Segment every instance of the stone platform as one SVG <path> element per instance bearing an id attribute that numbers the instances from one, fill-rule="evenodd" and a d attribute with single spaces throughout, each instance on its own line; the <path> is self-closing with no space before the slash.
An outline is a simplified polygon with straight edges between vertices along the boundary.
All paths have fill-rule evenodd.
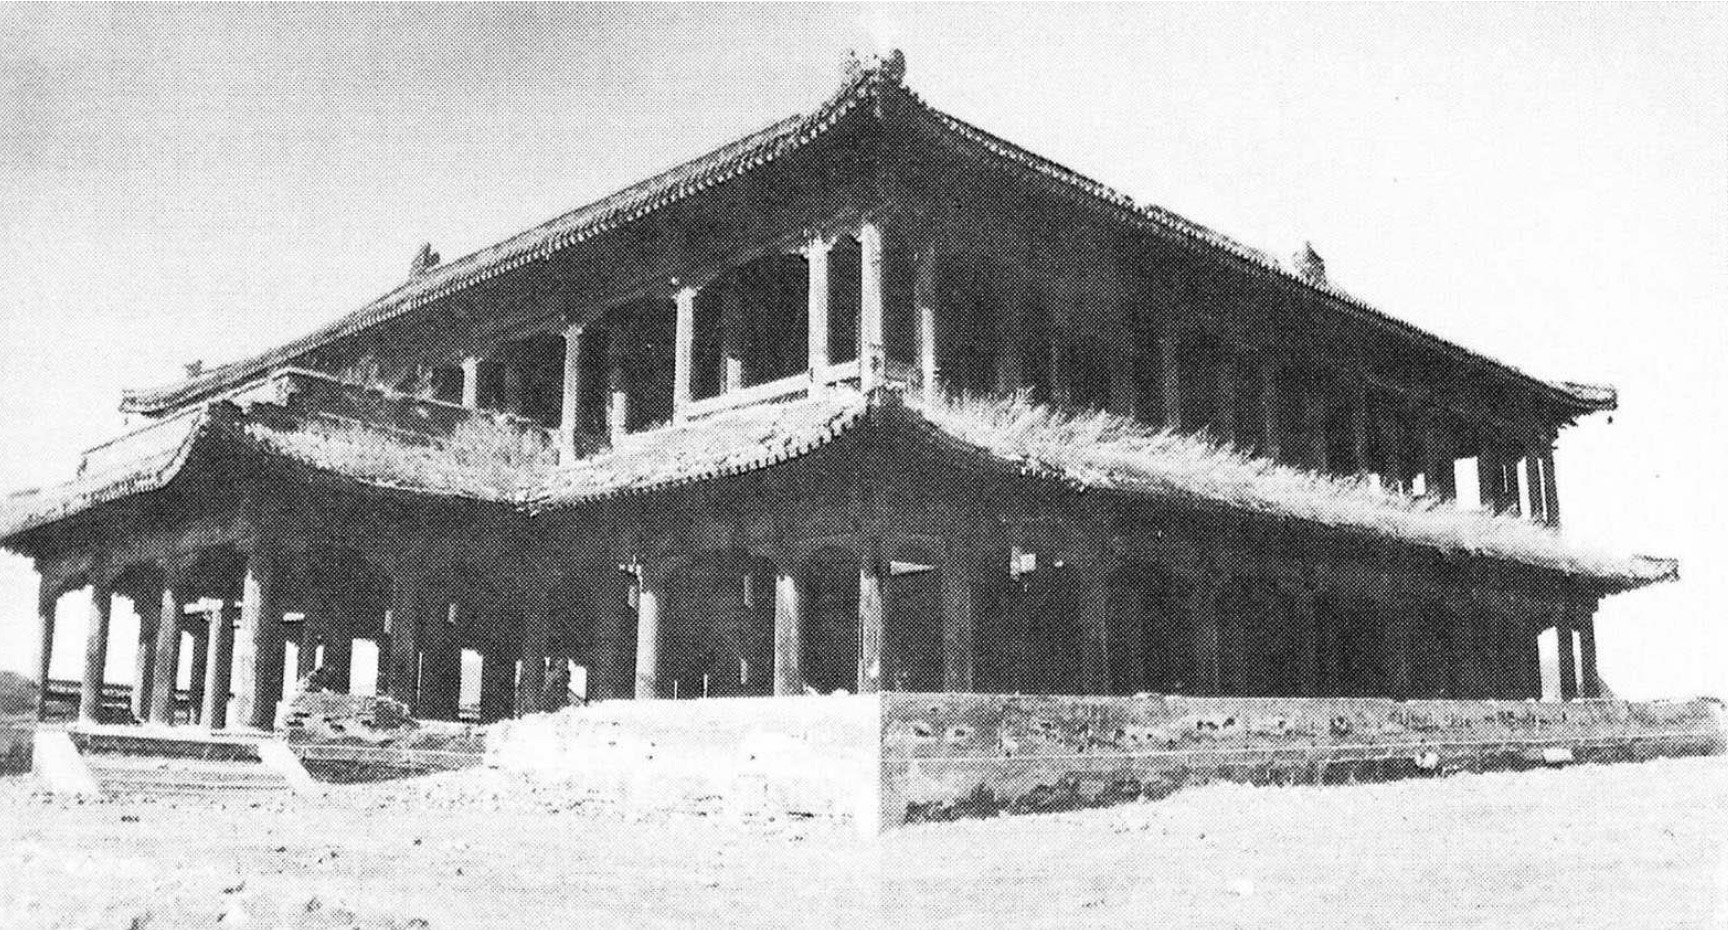
<path id="1" fill-rule="evenodd" d="M 735 811 L 848 818 L 867 833 L 911 822 L 1079 808 L 1160 798 L 1187 786 L 1222 780 L 1261 784 L 1324 784 L 1585 762 L 1612 762 L 1724 752 L 1722 704 L 1708 699 L 1679 702 L 1396 701 L 1376 699 L 1199 698 L 1170 696 L 1090 697 L 885 693 L 873 695 L 606 702 L 501 724 L 488 735 L 489 765 L 583 782 L 625 806 L 647 809 L 697 805 Z"/>

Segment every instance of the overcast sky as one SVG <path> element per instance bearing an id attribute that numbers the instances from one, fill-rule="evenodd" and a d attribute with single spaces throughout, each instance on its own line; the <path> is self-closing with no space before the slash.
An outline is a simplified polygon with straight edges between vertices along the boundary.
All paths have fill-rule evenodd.
<path id="1" fill-rule="evenodd" d="M 1623 407 L 1562 434 L 1558 472 L 1567 533 L 1623 550 L 1680 557 L 1683 582 L 1610 599 L 1599 616 L 1603 677 L 1624 695 L 1728 694 L 1728 549 L 1722 528 L 1728 298 L 1728 15 L 1721 6 L 1037 7 L 552 7 L 43 7 L 0 5 L 0 488 L 15 489 L 68 477 L 80 450 L 117 430 L 119 389 L 173 380 L 189 360 L 227 361 L 302 334 L 399 283 L 421 241 L 452 259 L 817 102 L 835 88 L 846 49 L 904 49 L 910 86 L 933 104 L 1109 184 L 1283 256 L 1311 239 L 1340 284 L 1393 314 L 1542 376 L 1615 384 Z M 0 555 L 0 668 L 29 669 L 34 656 L 34 574 L 25 560 Z M 54 674 L 74 678 L 82 658 L 83 609 L 63 609 Z M 109 677 L 128 681 L 135 620 L 117 619 Z"/>

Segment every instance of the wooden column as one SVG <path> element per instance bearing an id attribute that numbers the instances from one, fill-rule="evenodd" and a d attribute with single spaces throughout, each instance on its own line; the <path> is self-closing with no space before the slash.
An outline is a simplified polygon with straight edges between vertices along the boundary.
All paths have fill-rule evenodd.
<path id="1" fill-rule="evenodd" d="M 1424 422 L 1422 435 L 1424 467 L 1427 480 L 1426 492 L 1431 496 L 1456 497 L 1454 466 L 1449 438 L 1445 433 L 1445 428 L 1431 417 Z"/>
<path id="2" fill-rule="evenodd" d="M 479 409 L 479 368 L 482 360 L 476 356 L 469 356 L 461 360 L 462 384 L 461 405 L 470 409 Z"/>
<path id="3" fill-rule="evenodd" d="M 1138 417 L 1138 387 L 1136 376 L 1133 339 L 1123 338 L 1110 355 L 1110 389 L 1107 409 L 1118 416 L 1133 418 Z"/>
<path id="4" fill-rule="evenodd" d="M 170 574 L 165 578 L 157 621 L 151 680 L 152 688 L 149 711 L 150 723 L 174 724 L 182 606 L 179 593 L 176 588 L 180 581 Z"/>
<path id="5" fill-rule="evenodd" d="M 1050 403 L 1056 407 L 1067 407 L 1073 405 L 1072 356 L 1081 349 L 1068 341 L 1066 328 L 1053 318 L 1049 343 Z"/>
<path id="6" fill-rule="evenodd" d="M 1020 295 L 1008 295 L 994 335 L 997 341 L 997 351 L 995 359 L 995 390 L 1007 396 L 1020 391 L 1022 375 L 1020 351 L 1021 347 L 1020 328 L 1023 315 L 1020 305 L 1011 301 L 1018 300 Z"/>
<path id="7" fill-rule="evenodd" d="M 399 569 L 392 595 L 392 602 L 386 617 L 389 646 L 387 682 L 383 693 L 405 705 L 411 713 L 418 713 L 420 707 L 419 684 L 419 657 L 424 619 L 423 589 L 424 579 L 418 566 Z"/>
<path id="8" fill-rule="evenodd" d="M 135 657 L 131 709 L 133 719 L 143 723 L 148 717 L 153 673 L 156 617 L 155 609 L 160 596 L 159 589 L 147 589 L 145 597 L 138 598 L 135 603 L 135 610 L 138 616 L 139 628 Z"/>
<path id="9" fill-rule="evenodd" d="M 1313 471 L 1322 472 L 1328 468 L 1328 454 L 1325 429 L 1327 398 L 1322 386 L 1316 384 L 1307 386 L 1302 395 L 1302 428 L 1304 442 L 1302 464 Z"/>
<path id="10" fill-rule="evenodd" d="M 807 287 L 808 339 L 807 344 L 808 366 L 814 389 L 823 384 L 829 361 L 830 296 L 829 257 L 833 244 L 832 240 L 818 236 L 810 239 L 803 250 L 808 264 Z"/>
<path id="11" fill-rule="evenodd" d="M 859 353 L 861 389 L 867 392 L 881 385 L 886 378 L 886 362 L 884 338 L 885 260 L 884 230 L 878 222 L 871 220 L 862 224 L 859 234 L 861 265 L 860 317 L 859 328 Z"/>
<path id="12" fill-rule="evenodd" d="M 561 392 L 560 422 L 558 434 L 558 450 L 560 461 L 566 464 L 576 459 L 577 436 L 580 430 L 581 362 L 583 326 L 577 323 L 569 323 L 564 330 L 564 359 Z"/>
<path id="13" fill-rule="evenodd" d="M 1468 600 L 1448 607 L 1452 627 L 1454 676 L 1457 686 L 1455 698 L 1476 699 L 1483 697 L 1486 690 L 1482 681 L 1480 657 L 1477 653 L 1475 631 L 1477 620 L 1475 616 L 1476 605 Z"/>
<path id="14" fill-rule="evenodd" d="M 317 668 L 317 656 L 318 646 L 323 637 L 323 628 L 327 621 L 328 599 L 319 594 L 307 597 L 302 619 L 294 631 L 296 648 L 295 681 L 303 680 Z"/>
<path id="15" fill-rule="evenodd" d="M 1533 627 L 1531 622 L 1527 616 L 1521 616 L 1517 629 L 1521 687 L 1521 698 L 1540 700 L 1543 695 L 1539 642 L 1540 626 Z"/>
<path id="16" fill-rule="evenodd" d="M 1384 484 L 1392 488 L 1403 489 L 1407 487 L 1403 447 L 1403 434 L 1398 417 L 1398 410 L 1394 404 L 1389 403 L 1381 406 L 1377 420 L 1381 451 L 1380 473 Z"/>
<path id="17" fill-rule="evenodd" d="M 1481 443 L 1477 453 L 1478 497 L 1480 508 L 1494 514 L 1504 510 L 1505 504 L 1503 497 L 1503 466 L 1497 449 L 1486 443 Z"/>
<path id="18" fill-rule="evenodd" d="M 883 569 L 880 539 L 870 538 L 861 546 L 859 578 L 859 643 L 857 693 L 873 693 L 880 690 L 883 663 L 884 615 Z"/>
<path id="19" fill-rule="evenodd" d="M 512 716 L 512 689 L 514 678 L 516 657 L 509 651 L 497 645 L 487 648 L 482 654 L 481 683 L 479 717 L 483 723 L 495 722 Z"/>
<path id="20" fill-rule="evenodd" d="M 1365 474 L 1373 470 L 1373 464 L 1368 461 L 1368 434 L 1370 413 L 1365 385 L 1358 381 L 1352 384 L 1349 392 L 1350 400 L 1351 455 L 1353 471 L 1358 474 Z"/>
<path id="21" fill-rule="evenodd" d="M 1558 527 L 1560 523 L 1560 506 L 1557 494 L 1554 451 L 1552 439 L 1540 453 L 1543 478 L 1543 486 L 1544 509 L 1546 521 L 1549 525 Z"/>
<path id="22" fill-rule="evenodd" d="M 1398 700 L 1406 700 L 1412 696 L 1412 673 L 1410 605 L 1402 601 L 1396 600 L 1382 603 L 1381 607 L 1385 621 L 1384 632 L 1385 667 L 1387 668 L 1391 697 Z"/>
<path id="23" fill-rule="evenodd" d="M 916 317 L 918 362 L 922 393 L 928 398 L 935 398 L 939 395 L 938 344 L 936 312 L 937 294 L 937 253 L 934 244 L 927 244 L 919 251 L 914 281 L 913 296 Z"/>
<path id="24" fill-rule="evenodd" d="M 1237 392 L 1238 380 L 1236 359 L 1228 353 L 1215 370 L 1216 379 L 1214 425 L 1218 441 L 1226 445 L 1234 445 L 1239 439 L 1239 425 L 1236 421 Z"/>
<path id="25" fill-rule="evenodd" d="M 675 312 L 674 341 L 673 420 L 679 423 L 686 421 L 692 397 L 694 324 L 695 303 L 698 291 L 695 287 L 678 287 L 674 295 Z"/>
<path id="26" fill-rule="evenodd" d="M 337 608 L 322 642 L 324 654 L 322 664 L 325 671 L 325 686 L 336 693 L 349 693 L 351 689 L 353 630 L 348 612 L 341 608 Z"/>
<path id="27" fill-rule="evenodd" d="M 501 363 L 503 402 L 503 410 L 512 415 L 521 416 L 525 409 L 525 399 L 524 382 L 517 357 L 505 356 Z"/>
<path id="28" fill-rule="evenodd" d="M 1531 520 L 1545 523 L 1549 522 L 1545 509 L 1545 487 L 1542 473 L 1540 453 L 1532 448 L 1524 458 L 1525 482 L 1527 486 L 1529 506 L 1526 514 Z"/>
<path id="29" fill-rule="evenodd" d="M 210 658 L 209 651 L 211 640 L 209 633 L 209 616 L 219 612 L 213 608 L 202 620 L 194 619 L 188 630 L 192 638 L 191 646 L 193 651 L 189 669 L 188 688 L 188 724 L 204 721 L 205 693 Z"/>
<path id="30" fill-rule="evenodd" d="M 637 571 L 637 605 L 635 698 L 639 700 L 651 700 L 659 697 L 659 653 L 661 630 L 659 579 L 652 576 L 646 567 L 642 566 Z"/>
<path id="31" fill-rule="evenodd" d="M 546 665 L 549 652 L 551 633 L 551 614 L 550 593 L 543 587 L 536 587 L 527 592 L 523 607 L 523 635 L 520 653 L 521 673 L 517 688 L 516 711 L 518 715 L 546 710 L 544 698 Z"/>
<path id="32" fill-rule="evenodd" d="M 608 432 L 610 441 L 616 443 L 627 433 L 629 419 L 629 403 L 627 379 L 624 364 L 627 353 L 626 349 L 627 329 L 619 324 L 613 324 L 608 341 L 608 387 L 609 391 L 608 414 Z"/>
<path id="33" fill-rule="evenodd" d="M 1009 600 L 1005 611 L 1004 626 L 1009 655 L 1009 689 L 1013 691 L 1028 691 L 1033 682 L 1030 635 L 1033 606 L 1021 568 L 1024 558 L 1030 553 L 1029 546 L 1016 541 L 1009 549 L 1009 574 L 1014 583 L 1008 588 Z"/>
<path id="34" fill-rule="evenodd" d="M 1168 430 L 1176 431 L 1182 429 L 1182 394 L 1180 380 L 1179 342 L 1175 333 L 1167 331 L 1160 334 L 1157 340 L 1161 414 L 1161 425 Z"/>
<path id="35" fill-rule="evenodd" d="M 780 568 L 775 580 L 773 694 L 778 695 L 794 695 L 802 693 L 804 685 L 800 668 L 802 621 L 802 599 L 796 566 Z"/>
<path id="36" fill-rule="evenodd" d="M 1102 558 L 1095 558 L 1087 564 L 1081 578 L 1081 624 L 1084 636 L 1081 655 L 1084 693 L 1091 695 L 1106 695 L 1111 693 L 1110 668 L 1110 621 L 1112 610 L 1109 582 L 1112 564 Z"/>
<path id="37" fill-rule="evenodd" d="M 39 632 L 37 660 L 37 693 L 36 716 L 39 721 L 46 718 L 56 619 L 56 612 L 59 592 L 49 584 L 47 577 L 43 576 L 39 582 L 37 605 Z"/>
<path id="38" fill-rule="evenodd" d="M 431 719 L 454 721 L 459 718 L 460 702 L 461 668 L 459 627 L 467 606 L 440 598 L 434 602 L 434 609 L 428 618 L 432 621 L 423 628 L 424 637 L 420 693 L 420 714 Z"/>
<path id="39" fill-rule="evenodd" d="M 590 609 L 594 614 L 598 637 L 595 676 L 598 680 L 591 688 L 591 695 L 603 699 L 628 699 L 634 695 L 634 667 L 632 655 L 634 647 L 636 620 L 633 612 L 626 609 L 632 584 L 613 564 L 588 571 L 591 581 L 588 587 L 591 593 Z"/>
<path id="40" fill-rule="evenodd" d="M 720 285 L 718 295 L 722 305 L 722 393 L 729 394 L 742 389 L 745 383 L 744 356 L 747 336 L 745 312 L 736 280 Z"/>
<path id="41" fill-rule="evenodd" d="M 964 554 L 956 551 L 962 544 L 953 543 L 941 568 L 943 652 L 943 690 L 951 692 L 969 692 L 973 690 L 975 677 L 976 625 L 973 591 L 975 571 L 971 562 Z"/>
<path id="42" fill-rule="evenodd" d="M 1190 577 L 1185 607 L 1189 628 L 1193 634 L 1195 680 L 1191 685 L 1194 694 L 1214 695 L 1219 693 L 1222 685 L 1222 663 L 1220 626 L 1217 608 L 1219 589 L 1218 581 L 1209 575 L 1198 574 Z"/>
<path id="43" fill-rule="evenodd" d="M 209 628 L 207 638 L 210 652 L 203 692 L 202 724 L 209 729 L 217 731 L 226 727 L 234 653 L 234 627 L 239 614 L 239 605 L 234 602 L 225 602 L 208 615 Z"/>
<path id="44" fill-rule="evenodd" d="M 1313 596 L 1305 587 L 1298 586 L 1284 592 L 1294 624 L 1300 649 L 1298 659 L 1298 689 L 1302 697 L 1320 697 L 1318 630 L 1316 620 Z"/>
<path id="45" fill-rule="evenodd" d="M 1573 606 L 1569 604 L 1556 614 L 1556 632 L 1560 699 L 1564 701 L 1575 700 L 1578 696 L 1576 658 L 1574 639 L 1572 633 L 1574 622 Z"/>
<path id="46" fill-rule="evenodd" d="M 1279 406 L 1277 373 L 1279 368 L 1275 359 L 1263 358 L 1258 367 L 1260 394 L 1259 410 L 1260 414 L 1260 455 L 1270 459 L 1277 459 L 1280 453 L 1281 440 L 1278 419 Z"/>
<path id="47" fill-rule="evenodd" d="M 104 582 L 98 581 L 91 586 L 91 602 L 88 618 L 85 657 L 79 705 L 79 719 L 87 721 L 97 721 L 101 706 L 108 637 L 112 606 L 112 591 Z M 47 677 L 43 678 L 43 687 L 46 687 Z"/>
<path id="48" fill-rule="evenodd" d="M 1585 698 L 1602 698 L 1601 680 L 1598 673 L 1594 621 L 1595 605 L 1593 601 L 1583 601 L 1576 605 L 1574 619 L 1578 632 L 1580 660 L 1580 673 L 1579 695 Z"/>
<path id="49" fill-rule="evenodd" d="M 280 698 L 283 657 L 281 618 L 278 604 L 279 557 L 268 545 L 260 544 L 249 554 L 245 572 L 239 625 L 235 635 L 234 659 L 235 697 L 234 725 L 266 730 L 273 726 L 276 705 Z"/>
<path id="50" fill-rule="evenodd" d="M 1521 515 L 1523 511 L 1518 478 L 1519 460 L 1514 453 L 1507 450 L 1500 462 L 1501 475 L 1499 484 L 1503 510 L 1510 515 Z"/>

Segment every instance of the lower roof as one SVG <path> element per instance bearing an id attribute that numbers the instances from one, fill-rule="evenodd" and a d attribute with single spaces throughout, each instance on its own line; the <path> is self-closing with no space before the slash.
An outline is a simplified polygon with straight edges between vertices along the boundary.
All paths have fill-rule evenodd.
<path id="1" fill-rule="evenodd" d="M 844 440 L 866 423 L 895 422 L 914 427 L 913 434 L 982 465 L 1091 488 L 1206 506 L 1344 530 L 1447 553 L 1528 565 L 1626 588 L 1677 578 L 1675 561 L 1613 554 L 1578 545 L 1553 528 L 1516 517 L 1458 508 L 1452 500 L 1408 495 L 1366 477 L 1341 477 L 1308 471 L 1103 412 L 1064 413 L 1017 398 L 987 397 L 912 403 L 889 389 L 868 395 L 840 389 L 809 398 L 743 407 L 698 420 L 627 435 L 608 449 L 559 465 L 543 439 L 486 418 L 439 438 L 370 423 L 263 403 L 210 402 L 122 437 L 87 454 L 80 474 L 69 482 L 0 499 L 0 544 L 24 551 L 31 532 L 115 501 L 167 488 L 202 448 L 261 455 L 386 491 L 490 503 L 536 515 L 767 468 Z"/>

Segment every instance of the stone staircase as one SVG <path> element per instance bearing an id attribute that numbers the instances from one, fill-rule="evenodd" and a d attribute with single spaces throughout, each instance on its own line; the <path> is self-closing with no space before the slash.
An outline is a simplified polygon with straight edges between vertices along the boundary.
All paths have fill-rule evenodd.
<path id="1" fill-rule="evenodd" d="M 247 800 L 286 799 L 304 792 L 310 781 L 294 762 L 285 770 L 282 757 L 292 760 L 285 747 L 254 737 L 174 731 L 168 728 L 145 732 L 133 727 L 83 726 L 64 731 L 82 769 L 84 793 L 95 792 L 114 799 L 133 796 L 227 798 Z"/>

